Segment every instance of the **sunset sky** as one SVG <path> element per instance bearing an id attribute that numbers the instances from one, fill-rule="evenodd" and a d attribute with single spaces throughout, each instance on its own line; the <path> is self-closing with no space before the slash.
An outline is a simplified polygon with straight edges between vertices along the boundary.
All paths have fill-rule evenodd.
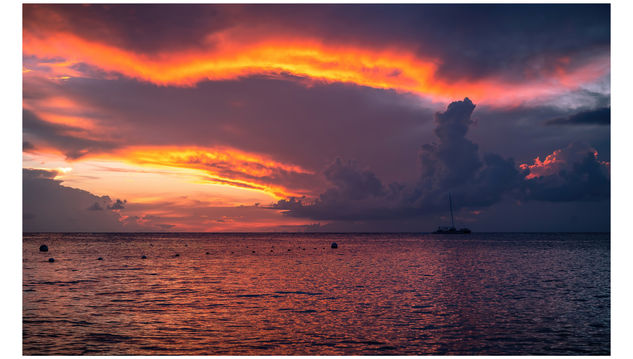
<path id="1" fill-rule="evenodd" d="M 23 5 L 23 231 L 429 231 L 449 223 L 448 192 L 454 200 L 456 224 L 478 231 L 610 231 L 610 6 L 603 5 L 36 5 Z"/>

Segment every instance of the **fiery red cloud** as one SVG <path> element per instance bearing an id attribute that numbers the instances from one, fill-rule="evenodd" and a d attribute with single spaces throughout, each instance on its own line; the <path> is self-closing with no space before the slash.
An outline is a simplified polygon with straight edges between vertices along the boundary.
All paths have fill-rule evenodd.
<path id="1" fill-rule="evenodd" d="M 118 158 L 123 161 L 146 166 L 155 166 L 200 170 L 206 175 L 200 178 L 206 182 L 262 191 L 278 198 L 300 195 L 299 190 L 279 185 L 284 181 L 284 176 L 308 175 L 313 173 L 298 166 L 278 162 L 264 156 L 245 152 L 229 148 L 218 148 L 214 149 L 192 148 L 147 147 L 137 148 L 132 147 L 124 149 L 108 155 L 109 158 Z"/>
<path id="2" fill-rule="evenodd" d="M 314 173 L 299 166 L 279 162 L 260 154 L 249 153 L 232 148 L 225 148 L 173 147 L 160 146 L 158 147 L 125 147 L 105 153 L 96 153 L 82 157 L 82 161 L 105 160 L 125 163 L 146 168 L 168 168 L 184 170 L 198 178 L 198 182 L 215 184 L 262 192 L 278 199 L 294 196 L 301 196 L 309 193 L 309 189 L 301 188 L 301 177 L 314 175 Z M 44 147 L 32 152 L 51 153 L 60 153 L 53 147 Z"/>
<path id="3" fill-rule="evenodd" d="M 571 143 L 568 147 L 556 150 L 546 156 L 542 161 L 539 156 L 535 158 L 532 164 L 526 163 L 518 165 L 521 169 L 529 171 L 525 178 L 530 179 L 547 176 L 551 176 L 559 173 L 563 170 L 569 170 L 572 165 L 579 162 L 583 157 L 590 153 L 597 162 L 608 171 L 610 170 L 610 163 L 607 161 L 599 161 L 598 157 L 599 155 L 597 150 L 591 147 L 581 143 Z"/>
<path id="4" fill-rule="evenodd" d="M 209 42 L 214 45 L 203 51 L 198 48 L 147 54 L 85 39 L 79 35 L 67 32 L 58 32 L 34 35 L 25 30 L 23 41 L 23 51 L 25 55 L 46 59 L 62 57 L 65 61 L 56 64 L 52 78 L 66 78 L 79 75 L 72 65 L 88 64 L 104 71 L 164 86 L 193 86 L 200 81 L 237 79 L 258 74 L 272 75 L 285 73 L 317 81 L 352 83 L 356 85 L 414 93 L 441 102 L 468 96 L 481 103 L 500 106 L 516 105 L 535 98 L 551 96 L 575 89 L 584 84 L 597 80 L 609 72 L 609 57 L 596 57 L 584 63 L 572 65 L 568 57 L 561 57 L 555 67 L 530 75 L 534 80 L 519 83 L 499 77 L 491 77 L 473 81 L 451 81 L 441 78 L 438 73 L 438 67 L 443 61 L 439 58 L 423 58 L 402 47 L 383 48 L 379 49 L 354 45 L 344 46 L 327 44 L 317 38 L 280 36 L 274 33 L 256 36 L 248 39 L 231 31 L 212 34 Z"/>

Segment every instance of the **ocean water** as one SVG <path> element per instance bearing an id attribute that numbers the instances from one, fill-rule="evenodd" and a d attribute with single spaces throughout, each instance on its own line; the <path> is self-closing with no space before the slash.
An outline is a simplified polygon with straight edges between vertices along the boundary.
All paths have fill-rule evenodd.
<path id="1" fill-rule="evenodd" d="M 381 234 L 54 234 L 25 234 L 23 240 L 23 355 L 323 355 L 610 355 L 610 234 L 473 234 L 469 235 Z M 49 246 L 49 252 L 39 252 L 41 243 Z M 339 244 L 337 249 L 329 248 L 332 242 Z"/>

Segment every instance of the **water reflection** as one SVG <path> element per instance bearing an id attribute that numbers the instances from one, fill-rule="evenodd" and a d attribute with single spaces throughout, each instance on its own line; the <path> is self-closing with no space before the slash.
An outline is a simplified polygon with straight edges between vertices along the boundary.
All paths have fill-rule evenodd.
<path id="1" fill-rule="evenodd" d="M 472 235 L 467 241 L 405 235 L 171 235 L 159 234 L 124 235 L 27 235 L 24 240 L 23 354 L 231 355 L 468 354 L 608 354 L 610 337 L 609 236 Z M 48 254 L 37 251 L 43 239 L 49 246 Z M 56 256 L 56 263 L 44 262 L 49 256 Z M 330 249 L 331 242 L 338 242 L 338 249 Z"/>

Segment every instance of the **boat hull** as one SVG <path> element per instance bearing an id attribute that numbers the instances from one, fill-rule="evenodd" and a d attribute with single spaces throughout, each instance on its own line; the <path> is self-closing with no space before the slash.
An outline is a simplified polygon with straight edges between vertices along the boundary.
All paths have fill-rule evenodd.
<path id="1" fill-rule="evenodd" d="M 431 233 L 436 234 L 470 234 L 471 232 L 471 230 L 467 228 L 458 229 L 452 228 L 448 229 L 439 229 Z"/>

